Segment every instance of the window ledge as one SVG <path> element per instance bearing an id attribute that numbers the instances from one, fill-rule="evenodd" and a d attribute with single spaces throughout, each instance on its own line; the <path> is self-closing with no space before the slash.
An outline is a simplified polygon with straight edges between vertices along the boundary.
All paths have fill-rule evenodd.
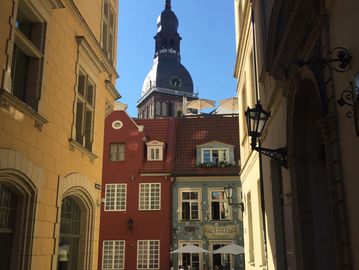
<path id="1" fill-rule="evenodd" d="M 196 167 L 205 168 L 222 168 L 233 167 L 237 167 L 237 164 L 233 164 L 228 162 L 221 161 L 217 163 L 208 162 L 202 163 L 196 163 Z"/>
<path id="2" fill-rule="evenodd" d="M 40 131 L 42 131 L 43 125 L 49 122 L 48 121 L 45 117 L 42 116 L 32 108 L 22 101 L 20 100 L 9 92 L 3 89 L 0 89 L 0 107 L 2 107 L 7 110 L 11 112 L 11 107 L 23 113 L 24 113 L 29 116 L 35 120 L 34 125 L 34 127 L 38 129 Z"/>
<path id="3" fill-rule="evenodd" d="M 201 222 L 201 220 L 179 220 L 179 223 L 189 225 L 195 223 Z"/>
<path id="4" fill-rule="evenodd" d="M 85 154 L 89 156 L 91 163 L 93 163 L 95 159 L 96 159 L 99 157 L 84 147 L 79 143 L 75 140 L 71 138 L 69 140 L 70 144 L 69 148 L 72 152 L 75 149 L 79 150 L 82 154 Z"/>
<path id="5" fill-rule="evenodd" d="M 62 2 L 60 1 L 62 0 L 49 0 L 49 5 L 50 3 L 51 8 L 56 9 L 64 8 L 64 6 Z"/>

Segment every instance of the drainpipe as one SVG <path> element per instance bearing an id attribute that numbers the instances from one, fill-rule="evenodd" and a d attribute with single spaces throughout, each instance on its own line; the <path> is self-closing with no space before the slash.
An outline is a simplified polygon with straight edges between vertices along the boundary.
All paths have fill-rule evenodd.
<path id="1" fill-rule="evenodd" d="M 173 251 L 174 238 L 173 237 L 173 202 L 173 187 L 176 181 L 176 176 L 173 175 L 171 178 L 170 198 L 170 219 L 171 225 L 170 236 L 171 242 L 170 247 Z M 170 266 L 173 267 L 174 267 L 173 262 L 173 254 L 171 254 L 170 257 Z"/>
<path id="2" fill-rule="evenodd" d="M 263 240 L 266 265 L 268 266 L 267 247 L 266 223 L 265 214 L 265 207 L 264 186 L 263 174 L 262 161 L 262 155 L 260 151 L 259 153 L 259 162 L 260 184 L 260 191 L 261 203 L 263 234 Z M 254 14 L 253 1 L 250 2 L 251 8 L 251 22 L 252 30 L 253 52 L 253 57 L 252 61 L 253 61 L 254 72 L 255 80 L 254 78 L 255 83 L 255 87 L 256 101 L 257 103 L 259 100 L 259 96 L 258 75 L 258 70 L 256 58 L 257 54 L 256 49 L 256 40 L 255 31 Z M 259 147 L 261 147 L 261 143 L 259 139 L 258 138 L 258 143 Z"/>
<path id="3" fill-rule="evenodd" d="M 262 159 L 262 155 L 260 151 L 259 154 L 259 162 L 260 182 L 260 192 L 261 202 L 262 220 L 263 240 L 264 249 L 266 265 L 268 266 L 267 244 L 266 224 L 265 213 L 265 204 L 264 187 L 263 170 Z M 261 147 L 261 143 L 259 139 L 258 142 L 259 147 Z"/>

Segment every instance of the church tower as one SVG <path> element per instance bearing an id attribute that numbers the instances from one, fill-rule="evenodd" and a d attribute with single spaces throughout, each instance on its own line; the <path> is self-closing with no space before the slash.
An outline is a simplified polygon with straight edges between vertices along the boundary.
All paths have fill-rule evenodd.
<path id="1" fill-rule="evenodd" d="M 170 0 L 165 0 L 164 9 L 157 19 L 157 33 L 155 37 L 155 50 L 153 66 L 144 80 L 141 97 L 137 105 L 139 118 L 159 118 L 176 116 L 186 110 L 186 106 L 187 100 L 197 99 L 197 94 L 193 94 L 193 82 L 190 74 L 185 67 L 181 64 L 180 47 L 181 37 L 177 31 L 178 27 L 178 18 L 172 10 Z"/>

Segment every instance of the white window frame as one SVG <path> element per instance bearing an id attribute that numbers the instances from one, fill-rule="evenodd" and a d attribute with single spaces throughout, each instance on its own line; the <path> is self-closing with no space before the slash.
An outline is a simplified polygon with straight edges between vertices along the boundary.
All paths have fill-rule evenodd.
<path id="1" fill-rule="evenodd" d="M 125 159 L 126 145 L 125 143 L 121 143 L 113 142 L 114 143 L 110 143 L 109 148 L 109 161 L 111 162 L 115 162 L 124 161 Z M 112 146 L 113 146 L 116 145 L 116 152 L 112 152 Z M 120 152 L 120 147 L 118 146 L 122 146 L 123 148 L 123 152 Z M 122 157 L 121 159 L 121 155 L 122 153 Z M 116 158 L 113 158 L 114 157 Z"/>
<path id="2" fill-rule="evenodd" d="M 113 64 L 114 60 L 114 56 L 116 35 L 116 29 L 117 15 L 110 0 L 104 0 L 103 10 L 102 31 L 102 39 L 101 41 L 103 50 L 108 58 Z M 107 3 L 108 9 L 108 19 L 105 14 L 105 9 Z M 113 20 L 112 25 L 110 19 L 111 13 L 113 16 Z M 107 29 L 105 33 L 104 29 L 105 25 Z M 106 40 L 106 45 L 105 42 L 105 38 Z"/>
<path id="3" fill-rule="evenodd" d="M 202 203 L 201 205 L 202 199 L 202 190 L 199 188 L 195 188 L 191 189 L 185 188 L 187 189 L 178 189 L 178 204 L 180 209 L 178 219 L 181 222 L 200 221 L 202 220 Z M 190 212 L 190 218 L 188 219 L 183 219 L 182 216 L 183 211 L 182 204 L 184 201 L 188 201 L 189 202 Z M 198 198 L 196 199 L 182 199 L 182 194 L 186 192 L 190 192 L 189 193 L 193 192 L 197 192 L 198 194 Z M 198 219 L 193 219 L 192 216 L 192 203 L 194 203 L 197 202 L 198 208 Z"/>
<path id="4" fill-rule="evenodd" d="M 138 209 L 141 211 L 156 211 L 161 210 L 161 183 L 140 183 L 139 186 L 139 202 Z M 143 186 L 148 186 L 148 198 L 146 198 L 144 193 L 143 192 Z M 153 194 L 153 188 L 157 188 L 155 187 L 158 186 L 158 195 L 156 199 L 157 194 Z M 152 207 L 152 203 L 154 206 L 156 207 Z"/>
<path id="5" fill-rule="evenodd" d="M 228 204 L 228 200 L 225 197 L 224 191 L 223 187 L 221 188 L 212 188 L 208 189 L 208 200 L 209 208 L 210 214 L 209 212 L 210 220 L 213 221 L 227 221 L 231 220 L 232 216 L 231 211 L 232 207 Z M 221 218 L 221 214 L 219 212 L 219 219 L 213 219 L 212 212 L 212 202 L 219 202 L 219 204 L 223 203 L 226 205 L 227 205 L 228 210 L 228 214 L 227 218 Z M 222 194 L 222 198 L 218 199 L 212 199 L 212 192 L 221 192 Z"/>
<path id="6" fill-rule="evenodd" d="M 209 151 L 210 155 L 210 161 L 208 162 L 212 163 L 225 162 L 229 162 L 229 157 L 230 149 L 228 148 L 202 148 L 201 151 L 201 163 L 206 163 L 204 156 L 204 152 L 207 151 Z M 214 151 L 218 151 L 218 160 L 217 162 L 214 160 L 213 153 Z"/>
<path id="7" fill-rule="evenodd" d="M 108 212 L 117 211 L 126 211 L 127 203 L 126 205 L 127 197 L 127 184 L 123 183 L 114 184 L 110 183 L 112 184 L 106 184 L 105 187 L 105 200 L 104 211 Z M 114 189 L 114 193 L 113 194 L 111 193 L 110 195 L 110 189 Z M 123 193 L 123 196 L 119 195 L 120 191 L 122 195 Z M 113 205 L 109 203 L 113 202 Z"/>
<path id="8" fill-rule="evenodd" d="M 96 92 L 96 86 L 94 82 L 88 74 L 84 69 L 80 68 L 77 78 L 78 81 L 76 89 L 76 108 L 74 116 L 75 118 L 74 125 L 75 123 L 74 135 L 74 139 L 81 145 L 85 148 L 92 152 L 92 148 L 94 137 L 94 124 L 95 114 Z M 84 85 L 84 94 L 82 95 L 79 91 L 80 80 L 80 76 L 82 76 L 85 78 Z M 78 106 L 79 102 L 83 104 L 83 108 L 81 114 L 81 123 L 78 123 Z M 89 89 L 87 88 L 91 85 L 93 87 L 92 92 L 93 90 L 92 97 L 92 105 L 87 98 L 87 96 Z M 91 112 L 91 118 L 89 122 L 87 122 L 86 114 L 87 110 Z M 82 136 L 81 141 L 76 132 L 80 131 Z M 88 138 L 90 144 L 88 147 L 86 144 Z M 87 131 L 88 125 L 90 125 L 90 129 L 91 130 Z"/>
<path id="9" fill-rule="evenodd" d="M 233 243 L 233 241 L 225 240 L 210 240 L 209 243 L 209 251 L 212 252 L 214 251 L 213 246 L 214 245 L 218 244 L 223 246 L 228 245 Z M 230 259 L 230 269 L 234 268 L 234 257 L 233 255 L 225 254 L 224 255 L 228 255 Z M 213 266 L 213 255 L 221 255 L 223 254 L 215 254 L 211 253 L 209 262 L 211 266 L 212 264 Z"/>
<path id="10" fill-rule="evenodd" d="M 102 255 L 102 269 L 105 270 L 118 270 L 125 269 L 125 249 L 126 245 L 124 240 L 104 240 L 103 242 Z M 111 249 L 110 251 L 112 254 L 108 260 L 108 264 L 105 260 L 105 249 L 107 243 L 110 247 Z M 115 267 L 116 261 L 116 260 L 119 261 L 119 267 Z M 116 250 L 118 250 L 121 252 L 116 253 Z"/>
<path id="11" fill-rule="evenodd" d="M 180 248 L 184 247 L 186 245 L 195 245 L 201 248 L 203 248 L 203 242 L 201 241 L 190 241 L 181 240 L 183 241 L 179 241 L 178 246 Z M 193 258 L 192 258 L 193 254 L 197 254 L 198 254 L 199 258 L 199 264 L 200 268 L 198 269 L 202 269 L 203 261 L 203 253 L 194 253 L 189 255 L 191 256 L 191 264 L 190 266 L 192 267 L 192 264 Z M 178 257 L 178 265 L 183 265 L 183 255 L 185 254 L 179 254 Z"/>
<path id="12" fill-rule="evenodd" d="M 150 161 L 163 161 L 163 155 L 164 147 L 164 143 L 159 141 L 153 141 L 146 143 L 147 149 L 147 160 Z"/>
<path id="13" fill-rule="evenodd" d="M 138 240 L 137 243 L 137 256 L 136 265 L 137 269 L 160 269 L 160 240 Z M 155 246 L 158 254 L 154 254 L 151 249 L 151 243 L 153 247 L 154 244 Z M 146 246 L 146 248 L 142 250 L 146 251 L 146 254 L 141 254 L 142 249 L 141 248 L 142 246 Z M 157 261 L 157 264 L 155 264 L 151 266 L 149 262 Z M 143 256 L 142 258 L 140 257 Z"/>

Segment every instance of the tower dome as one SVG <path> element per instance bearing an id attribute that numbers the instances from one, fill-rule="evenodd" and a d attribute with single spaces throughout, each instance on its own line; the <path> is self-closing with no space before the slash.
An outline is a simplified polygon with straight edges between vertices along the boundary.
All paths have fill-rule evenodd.
<path id="1" fill-rule="evenodd" d="M 197 99 L 197 95 L 193 93 L 193 82 L 190 74 L 186 68 L 181 64 L 180 47 L 181 37 L 177 31 L 179 23 L 176 14 L 172 11 L 171 0 L 165 0 L 165 5 L 164 9 L 158 17 L 157 22 L 157 33 L 155 37 L 155 51 L 153 64 L 144 81 L 141 93 L 141 97 L 137 104 L 139 118 L 151 118 L 176 116 L 179 112 L 184 113 L 187 100 Z"/>
<path id="2" fill-rule="evenodd" d="M 170 59 L 163 59 L 160 61 L 155 61 L 151 69 L 145 79 L 143 84 L 142 91 L 142 96 L 144 95 L 154 87 L 173 90 L 185 92 L 189 93 L 193 93 L 193 82 L 190 74 L 186 68 L 179 62 L 175 62 Z"/>
<path id="3" fill-rule="evenodd" d="M 177 17 L 171 8 L 171 0 L 165 0 L 165 9 L 162 11 L 157 20 L 157 33 L 155 37 L 155 49 L 154 62 L 152 67 L 144 81 L 141 93 L 143 97 L 148 91 L 154 87 L 173 90 L 181 91 L 189 93 L 193 93 L 193 82 L 190 74 L 180 61 L 180 44 L 181 38 L 177 31 L 178 27 L 178 21 Z"/>

